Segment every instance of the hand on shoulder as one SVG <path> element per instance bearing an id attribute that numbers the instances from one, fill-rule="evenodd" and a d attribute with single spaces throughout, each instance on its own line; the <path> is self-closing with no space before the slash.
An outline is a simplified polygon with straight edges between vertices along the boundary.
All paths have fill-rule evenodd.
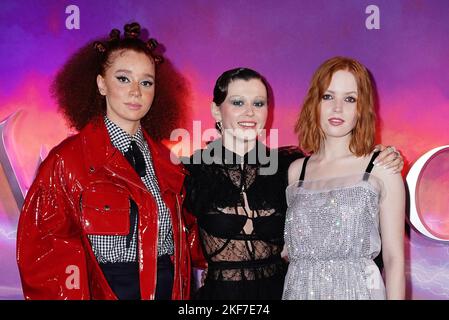
<path id="1" fill-rule="evenodd" d="M 373 171 L 372 169 L 372 174 L 383 182 L 384 187 L 387 192 L 398 193 L 403 193 L 404 187 L 404 181 L 401 173 L 394 173 L 389 169 L 382 166 L 374 166 Z"/>

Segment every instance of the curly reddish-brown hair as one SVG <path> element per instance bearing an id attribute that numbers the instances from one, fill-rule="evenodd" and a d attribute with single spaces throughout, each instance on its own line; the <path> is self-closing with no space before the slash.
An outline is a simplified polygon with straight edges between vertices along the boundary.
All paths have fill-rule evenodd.
<path id="1" fill-rule="evenodd" d="M 325 135 L 320 125 L 320 106 L 323 95 L 329 86 L 334 73 L 340 70 L 345 70 L 351 72 L 354 76 L 356 80 L 358 93 L 357 106 L 357 121 L 352 133 L 349 147 L 351 152 L 357 156 L 364 156 L 370 154 L 374 146 L 375 134 L 375 124 L 376 118 L 374 108 L 374 92 L 371 78 L 367 69 L 359 62 L 353 59 L 344 57 L 335 57 L 326 61 L 318 68 L 313 77 L 300 114 L 296 122 L 295 131 L 298 135 L 301 149 L 308 153 L 316 153 L 320 148 L 325 138 Z"/>
<path id="2" fill-rule="evenodd" d="M 187 80 L 175 69 L 172 63 L 156 54 L 157 41 L 151 39 L 146 42 L 140 39 L 140 26 L 137 22 L 125 25 L 125 36 L 121 38 L 119 30 L 114 29 L 110 32 L 109 39 L 101 39 L 89 42 L 71 56 L 58 72 L 51 86 L 51 92 L 63 114 L 71 127 L 80 130 L 91 121 L 106 114 L 106 98 L 99 93 L 96 79 L 99 74 L 104 76 L 106 69 L 112 64 L 115 52 L 126 50 L 131 50 L 146 54 L 152 61 L 156 62 L 156 79 L 155 96 L 150 110 L 141 120 L 142 127 L 156 140 L 161 140 L 169 137 L 172 130 L 180 127 L 184 127 L 187 120 L 190 100 L 190 93 Z"/>

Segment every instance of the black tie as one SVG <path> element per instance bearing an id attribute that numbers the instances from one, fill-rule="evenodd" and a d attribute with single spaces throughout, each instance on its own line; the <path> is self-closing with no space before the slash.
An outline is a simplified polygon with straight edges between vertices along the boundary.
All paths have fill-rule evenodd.
<path id="1" fill-rule="evenodd" d="M 140 177 L 144 177 L 146 174 L 146 166 L 144 157 L 141 151 L 135 141 L 131 141 L 130 147 L 128 149 L 124 154 L 125 157 Z M 137 218 L 138 209 L 136 203 L 130 198 L 130 229 L 126 242 L 126 247 L 129 248 L 134 234 L 134 231 Z"/>
<path id="2" fill-rule="evenodd" d="M 144 157 L 141 151 L 137 145 L 135 141 L 131 141 L 130 147 L 128 149 L 124 154 L 125 157 L 140 177 L 144 177 L 146 174 L 146 166 Z"/>

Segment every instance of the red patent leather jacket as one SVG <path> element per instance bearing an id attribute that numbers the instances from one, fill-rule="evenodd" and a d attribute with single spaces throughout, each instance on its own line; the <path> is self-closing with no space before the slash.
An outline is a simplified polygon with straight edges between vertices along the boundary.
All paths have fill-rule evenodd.
<path id="1" fill-rule="evenodd" d="M 65 140 L 52 150 L 40 167 L 37 176 L 28 193 L 20 216 L 17 238 L 17 258 L 25 299 L 116 299 L 103 274 L 92 251 L 87 235 L 90 233 L 110 235 L 126 235 L 129 231 L 129 197 L 137 204 L 139 213 L 138 244 L 137 252 L 140 269 L 141 299 L 154 299 L 156 286 L 157 244 L 158 226 L 156 201 L 121 153 L 112 145 L 106 128 L 102 119 L 96 119 L 77 134 Z M 191 270 L 186 229 L 182 216 L 182 201 L 184 197 L 183 183 L 185 171 L 181 166 L 171 163 L 168 149 L 150 139 L 148 135 L 143 132 L 152 154 L 153 163 L 163 199 L 171 211 L 175 248 L 173 255 L 175 274 L 172 299 L 188 299 L 190 292 L 190 278 Z"/>

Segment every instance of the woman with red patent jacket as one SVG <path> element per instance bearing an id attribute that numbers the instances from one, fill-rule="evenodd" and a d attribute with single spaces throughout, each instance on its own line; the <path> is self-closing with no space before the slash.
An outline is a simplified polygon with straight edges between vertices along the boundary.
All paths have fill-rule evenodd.
<path id="1" fill-rule="evenodd" d="M 20 216 L 17 240 L 17 258 L 25 299 L 189 299 L 190 260 L 184 223 L 181 217 L 184 170 L 170 161 L 169 151 L 149 136 L 152 129 L 148 112 L 157 93 L 157 65 L 162 59 L 154 54 L 157 43 L 153 38 L 146 42 L 140 40 L 140 24 L 133 23 L 125 26 L 124 38 L 117 29 L 111 31 L 109 40 L 90 44 L 83 48 L 66 63 L 55 80 L 53 89 L 59 104 L 69 122 L 79 133 L 65 140 L 52 150 L 40 167 L 37 175 L 28 193 Z"/>

